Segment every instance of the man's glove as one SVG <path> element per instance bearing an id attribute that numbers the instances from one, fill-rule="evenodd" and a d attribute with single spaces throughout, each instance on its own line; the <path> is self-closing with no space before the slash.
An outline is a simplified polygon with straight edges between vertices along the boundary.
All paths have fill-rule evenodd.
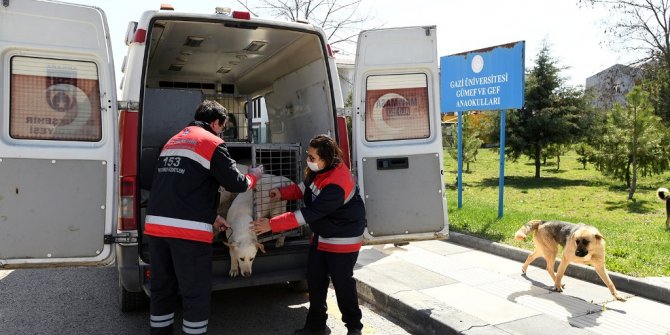
<path id="1" fill-rule="evenodd" d="M 257 178 L 255 179 L 259 179 L 262 177 L 263 171 L 263 167 L 262 165 L 258 165 L 258 166 L 251 168 L 248 169 L 248 173 L 251 175 L 252 175 Z"/>
<path id="2" fill-rule="evenodd" d="M 258 165 L 258 166 L 251 168 L 248 169 L 247 177 L 250 181 L 248 190 L 254 188 L 258 180 L 262 177 L 263 171 L 263 167 L 262 165 Z"/>

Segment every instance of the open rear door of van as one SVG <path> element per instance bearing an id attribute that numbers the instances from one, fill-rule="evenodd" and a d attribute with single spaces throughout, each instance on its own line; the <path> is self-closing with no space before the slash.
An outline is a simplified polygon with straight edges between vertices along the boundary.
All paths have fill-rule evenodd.
<path id="1" fill-rule="evenodd" d="M 448 221 L 443 178 L 443 156 L 439 104 L 439 82 L 436 40 L 436 27 L 428 26 L 363 31 L 359 34 L 355 71 L 353 123 L 353 143 L 358 183 L 366 205 L 367 219 L 366 244 L 399 243 L 414 240 L 444 238 L 448 237 Z"/>
<path id="2" fill-rule="evenodd" d="M 115 180 L 117 136 L 116 131 L 116 98 L 113 62 L 106 19 L 102 10 L 94 7 L 46 1 L 26 0 L 6 0 L 0 7 L 0 92 L 0 267 L 26 267 L 52 265 L 97 265 L 113 261 L 111 244 L 116 214 Z"/>

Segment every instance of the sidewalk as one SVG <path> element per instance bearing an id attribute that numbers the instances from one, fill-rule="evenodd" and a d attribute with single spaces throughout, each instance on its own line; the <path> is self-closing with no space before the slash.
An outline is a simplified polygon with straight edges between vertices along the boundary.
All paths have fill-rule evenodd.
<path id="1" fill-rule="evenodd" d="M 620 294 L 627 298 L 626 302 L 617 302 L 590 267 L 571 264 L 566 272 L 564 293 L 552 292 L 553 282 L 545 270 L 543 261 L 537 261 L 528 269 L 526 277 L 521 275 L 521 266 L 529 252 L 524 250 L 452 232 L 449 240 L 416 242 L 400 247 L 389 245 L 363 247 L 354 274 L 358 284 L 359 297 L 411 326 L 417 334 L 586 334 L 670 334 L 670 282 L 669 278 L 637 279 L 612 272 L 608 272 Z"/>

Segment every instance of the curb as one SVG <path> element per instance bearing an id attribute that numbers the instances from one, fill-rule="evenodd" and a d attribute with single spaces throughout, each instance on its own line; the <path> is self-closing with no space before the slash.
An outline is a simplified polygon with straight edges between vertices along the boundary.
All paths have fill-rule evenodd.
<path id="1" fill-rule="evenodd" d="M 359 298 L 394 318 L 399 320 L 415 334 L 428 334 L 432 335 L 451 334 L 462 334 L 459 331 L 430 316 L 430 311 L 423 311 L 415 308 L 404 302 L 385 293 L 362 281 L 356 279 L 357 290 Z"/>
<path id="2" fill-rule="evenodd" d="M 637 278 L 614 272 L 607 270 L 612 281 L 618 290 L 666 304 L 670 304 L 670 287 L 665 287 L 652 284 Z M 530 251 L 464 234 L 453 232 L 449 232 L 449 236 L 448 241 L 482 251 L 521 262 L 525 261 Z M 595 271 L 591 267 L 579 264 L 571 263 L 568 267 L 565 274 L 569 276 L 603 286 L 605 286 Z M 544 259 L 538 259 L 531 264 L 543 269 L 547 267 Z M 556 266 L 560 265 L 560 260 L 556 260 Z"/>

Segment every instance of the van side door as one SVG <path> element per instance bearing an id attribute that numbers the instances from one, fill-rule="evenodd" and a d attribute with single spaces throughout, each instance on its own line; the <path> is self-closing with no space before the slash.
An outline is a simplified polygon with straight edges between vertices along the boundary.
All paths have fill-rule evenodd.
<path id="1" fill-rule="evenodd" d="M 366 207 L 368 224 L 366 234 L 367 243 L 385 243 L 442 238 L 446 238 L 448 233 L 448 221 L 443 178 L 443 154 L 439 105 L 439 81 L 436 39 L 436 26 L 371 30 L 360 32 L 356 56 L 352 137 L 358 182 Z"/>
<path id="2" fill-rule="evenodd" d="M 113 63 L 106 17 L 100 8 L 59 2 L 24 0 L 8 0 L 0 8 L 0 77 L 2 81 L 0 97 L 0 267 L 25 267 L 61 264 L 93 265 L 110 262 L 113 258 L 111 245 L 105 243 L 105 235 L 111 237 L 116 216 L 116 151 L 117 145 L 116 96 Z"/>

